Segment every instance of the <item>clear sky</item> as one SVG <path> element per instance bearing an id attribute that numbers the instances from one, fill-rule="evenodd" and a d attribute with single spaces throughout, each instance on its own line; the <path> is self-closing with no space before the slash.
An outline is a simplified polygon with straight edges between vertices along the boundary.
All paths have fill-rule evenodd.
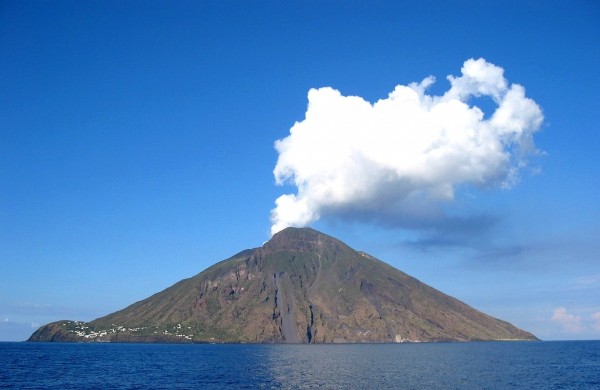
<path id="1" fill-rule="evenodd" d="M 457 1 L 95 1 L 1 1 L 0 12 L 0 340 L 24 340 L 43 323 L 61 319 L 90 320 L 125 307 L 246 248 L 258 247 L 280 226 L 306 224 L 365 251 L 484 312 L 509 321 L 543 339 L 600 339 L 600 22 L 600 4 L 596 1 Z"/>

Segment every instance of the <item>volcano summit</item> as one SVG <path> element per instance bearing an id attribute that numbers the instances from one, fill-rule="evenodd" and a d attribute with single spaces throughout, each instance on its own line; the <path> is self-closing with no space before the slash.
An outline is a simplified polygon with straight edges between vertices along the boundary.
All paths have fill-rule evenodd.
<path id="1" fill-rule="evenodd" d="M 30 337 L 30 341 L 92 342 L 242 342 L 257 343 L 414 342 L 492 340 L 536 340 L 535 336 L 510 324 L 480 312 L 365 253 L 356 251 L 336 239 L 309 228 L 285 228 L 261 247 L 244 251 L 129 307 L 89 322 L 63 320 L 44 325 Z"/>

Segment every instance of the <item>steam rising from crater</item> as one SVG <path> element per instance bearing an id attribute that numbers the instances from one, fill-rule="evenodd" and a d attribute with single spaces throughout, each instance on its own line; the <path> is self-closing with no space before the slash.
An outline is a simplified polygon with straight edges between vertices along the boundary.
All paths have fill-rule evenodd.
<path id="1" fill-rule="evenodd" d="M 386 99 L 371 103 L 358 96 L 345 96 L 329 86 L 308 91 L 308 106 L 304 120 L 295 123 L 287 137 L 274 142 L 279 156 L 274 172 L 277 185 L 292 184 L 298 193 L 280 195 L 271 214 L 273 234 L 289 226 L 304 227 L 324 217 L 337 217 L 393 221 L 400 226 L 411 226 L 415 221 L 430 218 L 439 205 L 453 200 L 458 186 L 495 187 L 509 188 L 515 184 L 529 154 L 536 152 L 533 137 L 543 121 L 542 110 L 532 99 L 526 97 L 524 87 L 506 81 L 503 69 L 480 58 L 465 60 L 459 77 L 449 76 L 450 88 L 441 96 L 427 95 L 427 90 L 436 80 L 431 75 L 418 83 L 396 86 Z M 474 98 L 487 98 L 494 103 L 493 112 L 484 113 Z"/>

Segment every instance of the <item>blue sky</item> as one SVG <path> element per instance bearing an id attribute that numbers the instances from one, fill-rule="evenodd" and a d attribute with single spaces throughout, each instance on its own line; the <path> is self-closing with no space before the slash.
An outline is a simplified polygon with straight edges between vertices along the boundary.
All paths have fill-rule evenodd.
<path id="1" fill-rule="evenodd" d="M 600 339 L 600 136 L 598 131 L 600 92 L 600 5 L 594 1 L 556 2 L 386 2 L 249 1 L 163 2 L 3 1 L 0 10 L 0 340 L 24 340 L 41 324 L 60 319 L 90 320 L 125 307 L 246 248 L 257 247 L 269 239 L 275 200 L 285 194 L 300 195 L 293 181 L 278 186 L 273 172 L 280 156 L 274 142 L 289 137 L 291 127 L 306 120 L 309 90 L 330 87 L 344 97 L 356 96 L 371 104 L 387 98 L 397 85 L 407 86 L 434 75 L 436 82 L 427 89 L 427 95 L 441 97 L 451 88 L 446 76 L 460 77 L 465 61 L 481 59 L 501 70 L 509 86 L 518 84 L 543 112 L 543 122 L 531 135 L 538 152 L 527 155 L 527 165 L 518 171 L 518 181 L 507 187 L 490 175 L 482 184 L 465 179 L 452 182 L 452 196 L 424 204 L 437 212 L 428 222 L 402 212 L 362 207 L 382 198 L 340 205 L 313 202 L 320 216 L 309 221 L 310 226 L 338 238 L 487 313 L 509 321 L 545 339 Z M 489 120 L 494 101 L 485 98 L 467 103 L 480 105 Z M 433 193 L 437 182 L 421 191 Z"/>

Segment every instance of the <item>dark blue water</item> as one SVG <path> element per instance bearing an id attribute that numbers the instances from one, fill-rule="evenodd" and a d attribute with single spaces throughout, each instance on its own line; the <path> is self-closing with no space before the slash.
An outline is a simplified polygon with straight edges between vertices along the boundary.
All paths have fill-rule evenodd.
<path id="1" fill-rule="evenodd" d="M 0 343 L 0 388 L 37 389 L 41 388 L 54 389 L 225 389 L 307 389 L 311 388 L 334 389 L 600 389 L 600 341 L 587 342 L 505 342 L 361 345 L 210 345 L 104 344 Z"/>

